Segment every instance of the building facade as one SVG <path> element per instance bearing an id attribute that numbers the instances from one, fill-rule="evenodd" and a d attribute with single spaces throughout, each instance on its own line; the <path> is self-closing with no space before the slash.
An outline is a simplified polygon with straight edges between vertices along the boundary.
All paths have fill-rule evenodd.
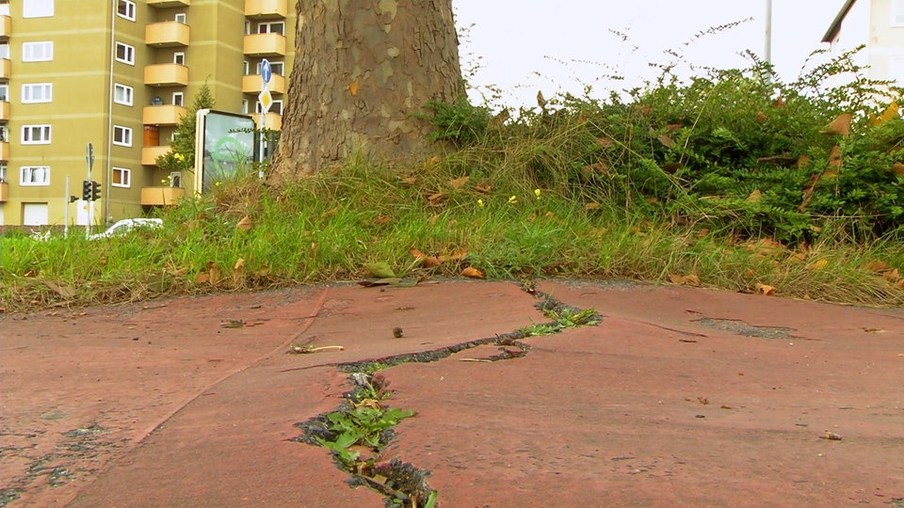
<path id="1" fill-rule="evenodd" d="M 838 0 L 840 5 L 836 15 L 823 37 L 822 41 L 831 44 L 836 53 L 855 48 L 860 45 L 867 46 L 855 59 L 857 64 L 869 66 L 868 75 L 871 79 L 893 81 L 899 86 L 904 85 L 904 0 Z"/>
<path id="2" fill-rule="evenodd" d="M 215 98 L 217 110 L 251 115 L 260 124 L 258 96 L 264 86 L 259 72 L 263 58 L 271 62 L 272 76 L 268 86 L 274 101 L 265 119 L 266 127 L 279 131 L 287 77 L 294 55 L 295 12 L 286 0 L 77 0 L 0 0 L 0 222 L 0 226 L 55 226 L 87 224 L 90 216 L 95 226 L 142 214 L 150 207 L 174 204 L 190 187 L 194 175 L 171 174 L 155 166 L 156 157 L 165 153 L 174 131 L 199 88 L 206 83 Z M 94 153 L 90 179 L 100 183 L 100 198 L 92 204 L 82 200 L 82 182 L 88 178 L 88 144 Z"/>

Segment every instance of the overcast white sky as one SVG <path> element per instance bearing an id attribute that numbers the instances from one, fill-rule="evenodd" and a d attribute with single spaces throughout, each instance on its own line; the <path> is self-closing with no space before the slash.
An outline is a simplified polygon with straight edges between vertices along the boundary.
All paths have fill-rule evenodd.
<path id="1" fill-rule="evenodd" d="M 762 57 L 765 52 L 766 0 L 454 0 L 458 26 L 469 28 L 460 48 L 464 68 L 482 56 L 474 83 L 499 85 L 506 93 L 505 104 L 534 106 L 537 91 L 542 90 L 547 97 L 564 90 L 580 94 L 584 84 L 593 85 L 597 96 L 606 96 L 611 88 L 621 89 L 639 85 L 656 74 L 647 66 L 648 62 L 666 62 L 665 49 L 674 49 L 692 63 L 723 68 L 744 67 L 746 63 L 738 54 L 748 48 Z M 845 0 L 773 0 L 772 49 L 773 63 L 783 79 L 790 80 L 797 76 L 808 55 L 814 50 L 825 46 L 820 40 Z M 696 34 L 709 28 L 750 18 L 747 22 L 730 30 L 703 37 L 684 46 Z M 597 80 L 601 76 L 614 73 L 625 76 L 628 80 L 622 85 Z M 610 29 L 628 34 L 628 41 L 621 41 Z"/>

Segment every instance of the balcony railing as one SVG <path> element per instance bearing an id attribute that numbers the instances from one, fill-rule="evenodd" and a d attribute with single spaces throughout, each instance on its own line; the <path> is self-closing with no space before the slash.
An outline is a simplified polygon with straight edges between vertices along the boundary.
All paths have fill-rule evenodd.
<path id="1" fill-rule="evenodd" d="M 145 41 L 148 46 L 157 47 L 179 47 L 188 45 L 190 40 L 190 29 L 188 25 L 180 22 L 172 21 L 163 21 L 165 22 L 152 23 L 145 26 Z"/>
<path id="2" fill-rule="evenodd" d="M 286 50 L 286 37 L 277 33 L 264 33 L 262 34 L 252 34 L 244 36 L 244 54 L 251 56 L 263 57 L 274 56 L 285 56 Z"/>
<path id="3" fill-rule="evenodd" d="M 147 0 L 147 5 L 154 7 L 162 8 L 181 7 L 187 7 L 191 5 L 191 0 Z"/>
<path id="4" fill-rule="evenodd" d="M 10 105 L 9 101 L 5 100 L 0 100 L 0 121 L 10 121 Z"/>
<path id="5" fill-rule="evenodd" d="M 0 39 L 8 39 L 11 35 L 11 19 L 9 15 L 0 15 Z"/>
<path id="6" fill-rule="evenodd" d="M 187 111 L 184 107 L 172 105 L 152 105 L 143 107 L 142 120 L 144 125 L 177 125 L 180 121 Z"/>
<path id="7" fill-rule="evenodd" d="M 160 156 L 167 154 L 170 150 L 170 146 L 146 146 L 142 148 L 141 157 L 141 164 L 147 166 L 156 166 L 156 159 Z"/>
<path id="8" fill-rule="evenodd" d="M 186 86 L 188 83 L 188 67 L 178 64 L 157 64 L 145 66 L 144 71 L 144 81 L 145 85 L 154 86 Z"/>
<path id="9" fill-rule="evenodd" d="M 140 199 L 141 205 L 154 206 L 167 206 L 177 204 L 179 200 L 183 198 L 185 194 L 185 189 L 178 187 L 158 186 L 156 187 L 145 187 L 141 188 Z"/>
<path id="10" fill-rule="evenodd" d="M 0 58 L 0 79 L 4 79 L 6 80 L 10 79 L 11 75 L 10 71 L 11 67 L 10 60 L 7 58 Z"/>
<path id="11" fill-rule="evenodd" d="M 245 0 L 244 12 L 246 17 L 258 19 L 267 19 L 286 18 L 288 10 L 288 4 L 287 0 Z"/>
<path id="12" fill-rule="evenodd" d="M 242 81 L 242 89 L 243 93 L 252 93 L 256 94 L 261 92 L 263 87 L 261 77 L 260 75 L 244 75 Z M 286 90 L 286 80 L 284 76 L 273 74 L 268 85 L 269 90 L 273 94 L 284 94 Z"/>
<path id="13" fill-rule="evenodd" d="M 4 182 L 0 182 L 0 202 L 4 202 L 8 201 L 9 197 L 9 187 L 8 183 Z"/>
<path id="14" fill-rule="evenodd" d="M 4 141 L 0 143 L 0 161 L 5 161 L 3 162 L 9 161 L 10 153 L 10 144 Z"/>
<path id="15" fill-rule="evenodd" d="M 282 123 L 282 115 L 278 113 L 270 112 L 264 115 L 264 128 L 280 132 Z M 255 122 L 256 128 L 260 129 L 260 118 L 261 116 L 258 112 L 250 115 Z"/>

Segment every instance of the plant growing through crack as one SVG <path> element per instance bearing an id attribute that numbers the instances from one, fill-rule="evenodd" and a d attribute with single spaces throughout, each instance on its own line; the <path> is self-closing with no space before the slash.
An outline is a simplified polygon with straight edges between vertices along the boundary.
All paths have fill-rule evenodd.
<path id="1" fill-rule="evenodd" d="M 557 333 L 565 329 L 583 326 L 590 326 L 598 324 L 601 320 L 600 316 L 593 308 L 581 309 L 577 309 L 572 307 L 559 304 L 551 300 L 546 300 L 538 306 L 547 318 L 553 319 L 552 321 L 543 323 L 538 323 L 521 329 L 518 331 L 526 337 L 548 335 Z"/>

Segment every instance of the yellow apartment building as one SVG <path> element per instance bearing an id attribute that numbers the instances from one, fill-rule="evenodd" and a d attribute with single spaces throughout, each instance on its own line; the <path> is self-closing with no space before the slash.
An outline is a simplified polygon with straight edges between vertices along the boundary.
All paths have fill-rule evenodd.
<path id="1" fill-rule="evenodd" d="M 166 152 L 175 127 L 205 81 L 216 99 L 216 110 L 249 114 L 259 123 L 260 63 L 267 58 L 273 74 L 268 86 L 275 101 L 265 119 L 267 128 L 279 130 L 288 73 L 292 66 L 296 15 L 288 0 L 13 0 L 0 0 L 0 226 L 63 226 L 88 224 L 90 202 L 82 201 L 82 182 L 88 178 L 87 146 L 92 145 L 91 179 L 100 183 L 100 198 L 93 203 L 92 222 L 97 225 L 140 215 L 151 207 L 173 204 L 192 186 L 192 175 L 171 174 L 155 166 L 156 157 Z"/>

